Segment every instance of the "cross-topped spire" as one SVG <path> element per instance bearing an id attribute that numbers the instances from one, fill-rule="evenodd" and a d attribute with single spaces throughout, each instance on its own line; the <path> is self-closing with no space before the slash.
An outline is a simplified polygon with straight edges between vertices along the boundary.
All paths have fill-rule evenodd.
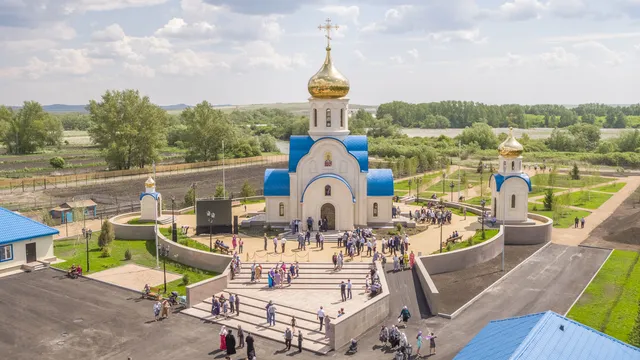
<path id="1" fill-rule="evenodd" d="M 339 29 L 339 25 L 331 25 L 331 19 L 327 18 L 325 22 L 325 25 L 319 25 L 318 28 L 320 30 L 326 31 L 326 35 L 325 36 L 327 39 L 327 47 L 330 47 L 330 41 L 332 40 L 331 35 L 331 31 L 332 29 L 336 30 Z"/>

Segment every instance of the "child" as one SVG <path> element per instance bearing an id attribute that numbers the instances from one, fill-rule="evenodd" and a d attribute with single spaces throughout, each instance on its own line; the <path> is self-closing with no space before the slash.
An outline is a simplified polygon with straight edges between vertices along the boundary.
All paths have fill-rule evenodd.
<path id="1" fill-rule="evenodd" d="M 154 305 L 153 308 L 155 319 L 155 321 L 158 321 L 159 319 L 162 305 L 159 299 Z"/>

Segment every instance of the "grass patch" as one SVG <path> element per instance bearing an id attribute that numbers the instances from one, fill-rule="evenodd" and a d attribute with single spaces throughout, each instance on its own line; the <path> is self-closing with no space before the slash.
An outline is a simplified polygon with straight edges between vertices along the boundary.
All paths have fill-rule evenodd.
<path id="1" fill-rule="evenodd" d="M 475 198 L 468 199 L 464 201 L 465 203 L 478 206 L 481 206 L 481 203 L 482 197 L 473 197 Z M 486 201 L 485 205 L 485 209 L 491 205 L 492 201 L 491 196 L 487 196 L 489 197 L 484 197 L 485 201 Z"/>
<path id="2" fill-rule="evenodd" d="M 547 187 L 539 186 L 534 186 L 533 185 L 531 193 L 530 191 L 528 195 L 529 198 L 539 196 L 543 196 L 545 193 L 547 189 Z M 558 190 L 554 188 L 554 191 L 558 191 Z"/>
<path id="3" fill-rule="evenodd" d="M 89 242 L 89 249 L 90 271 L 87 270 L 85 241 L 67 240 L 54 241 L 54 252 L 55 256 L 66 261 L 56 264 L 52 264 L 52 266 L 59 269 L 68 270 L 72 264 L 80 264 L 85 273 L 95 273 L 104 270 L 132 263 L 151 268 L 154 268 L 156 264 L 155 249 L 155 242 L 151 240 L 115 240 L 110 244 L 111 253 L 111 257 L 102 257 L 100 248 L 98 246 L 98 241 L 99 232 L 94 232 Z M 172 272 L 182 274 L 188 274 L 190 279 L 190 283 L 194 283 L 215 276 L 215 273 L 189 267 L 174 261 L 170 257 L 166 261 L 166 270 Z M 167 284 L 170 285 L 168 291 L 177 291 L 184 296 L 185 289 L 180 280 Z M 132 256 L 132 260 L 126 260 L 124 254 L 127 249 L 131 250 Z"/>
<path id="4" fill-rule="evenodd" d="M 448 247 L 443 247 L 443 253 L 458 250 L 477 245 L 491 239 L 498 234 L 499 230 L 497 229 L 485 229 L 485 239 L 482 238 L 482 230 L 476 230 L 476 232 L 473 236 L 468 239 L 461 240 L 454 244 Z M 432 254 L 436 254 L 440 253 L 439 250 L 432 253 Z"/>
<path id="5" fill-rule="evenodd" d="M 239 202 L 243 205 L 255 204 L 260 203 L 265 203 L 265 199 L 263 198 L 261 199 L 248 199 L 242 200 Z"/>
<path id="6" fill-rule="evenodd" d="M 606 178 L 598 176 L 583 176 L 578 180 L 572 180 L 570 176 L 565 174 L 557 174 L 555 183 L 553 187 L 572 188 L 580 188 L 584 186 L 593 185 L 609 182 L 613 179 L 610 178 Z M 532 184 L 543 185 L 548 185 L 549 174 L 537 174 L 531 178 Z"/>
<path id="7" fill-rule="evenodd" d="M 200 250 L 204 251 L 209 252 L 209 246 L 203 244 L 183 234 L 178 230 L 178 243 L 181 245 Z M 167 239 L 171 239 L 170 227 L 165 228 L 160 228 L 160 233 L 166 237 Z M 215 248 L 211 252 L 219 252 Z"/>
<path id="8" fill-rule="evenodd" d="M 406 180 L 399 181 L 394 183 L 394 189 L 397 190 L 407 190 L 405 191 L 414 190 L 414 192 L 416 188 L 416 184 L 414 179 L 404 179 Z M 422 176 L 422 180 L 421 187 L 423 188 L 426 184 L 430 182 L 437 177 L 441 176 L 441 172 L 436 172 L 434 173 L 429 173 Z M 409 180 L 411 180 L 411 186 L 409 186 Z M 414 177 L 418 177 L 421 175 L 417 175 Z"/>
<path id="9" fill-rule="evenodd" d="M 626 182 L 617 182 L 610 184 L 592 189 L 592 190 L 605 192 L 614 193 L 615 193 L 622 189 L 626 184 Z"/>
<path id="10" fill-rule="evenodd" d="M 568 193 L 561 195 L 557 196 L 559 200 L 568 205 L 582 208 L 591 209 L 598 209 L 601 205 L 612 197 L 612 194 L 607 194 L 595 192 L 583 191 L 578 191 L 576 192 Z"/>
<path id="11" fill-rule="evenodd" d="M 184 213 L 182 214 L 184 215 L 195 215 L 195 209 L 193 209 L 188 211 Z"/>
<path id="12" fill-rule="evenodd" d="M 444 182 L 444 192 L 446 193 L 450 193 L 451 189 L 450 184 L 453 183 L 454 185 L 453 192 L 457 194 L 458 184 L 458 180 L 457 178 L 453 179 L 447 178 Z M 441 180 L 435 184 L 429 187 L 426 191 L 435 192 L 443 192 L 443 181 Z M 455 194 L 454 197 L 456 196 Z"/>
<path id="13" fill-rule="evenodd" d="M 155 221 L 149 220 L 141 221 L 139 217 L 135 218 L 134 218 L 128 221 L 127 224 L 134 225 L 154 225 L 155 223 Z"/>
<path id="14" fill-rule="evenodd" d="M 528 211 L 534 213 L 542 215 L 551 218 L 554 222 L 553 226 L 559 228 L 568 228 L 573 226 L 575 217 L 581 218 L 586 217 L 592 213 L 582 210 L 567 209 L 561 213 L 554 213 L 554 211 L 544 211 L 544 204 L 535 204 L 530 202 L 528 205 Z M 533 210 L 534 205 L 538 210 Z"/>
<path id="15" fill-rule="evenodd" d="M 455 179 L 457 181 L 459 175 L 461 179 L 465 173 L 467 182 L 476 183 L 472 185 L 480 185 L 480 178 L 481 174 L 474 170 L 458 170 L 447 176 L 447 179 L 451 179 L 451 180 Z M 482 180 L 483 186 L 488 186 L 489 182 L 489 179 L 492 174 L 487 168 L 482 174 Z"/>
<path id="16" fill-rule="evenodd" d="M 567 316 L 572 319 L 605 333 L 620 340 L 627 342 L 635 321 L 638 310 L 638 300 L 640 296 L 640 265 L 637 252 L 615 250 L 571 310 Z"/>

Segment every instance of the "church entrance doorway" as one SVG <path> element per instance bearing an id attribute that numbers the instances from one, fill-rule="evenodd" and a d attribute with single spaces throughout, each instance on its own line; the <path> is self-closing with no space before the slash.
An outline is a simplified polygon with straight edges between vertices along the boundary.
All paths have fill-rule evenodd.
<path id="1" fill-rule="evenodd" d="M 325 217 L 327 220 L 327 226 L 326 230 L 335 230 L 335 206 L 329 203 L 325 203 L 321 208 L 321 212 L 320 216 L 324 223 L 324 221 Z"/>

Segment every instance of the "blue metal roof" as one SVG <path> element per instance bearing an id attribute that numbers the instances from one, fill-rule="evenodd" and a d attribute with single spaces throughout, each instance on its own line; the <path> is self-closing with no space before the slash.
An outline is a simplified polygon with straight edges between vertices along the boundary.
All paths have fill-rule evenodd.
<path id="1" fill-rule="evenodd" d="M 152 196 L 157 201 L 160 194 L 161 193 L 156 192 L 148 193 L 144 192 L 140 194 L 139 200 L 143 200 L 141 199 L 146 196 Z"/>
<path id="2" fill-rule="evenodd" d="M 58 234 L 58 230 L 21 215 L 15 213 L 4 208 L 0 207 L 0 244 L 4 244 L 46 236 Z"/>
<path id="3" fill-rule="evenodd" d="M 501 187 L 503 183 L 507 180 L 511 178 L 519 178 L 525 181 L 527 183 L 530 193 L 532 189 L 531 181 L 528 175 L 524 173 L 504 176 L 504 175 L 496 173 L 491 175 L 490 179 L 491 181 L 491 177 L 495 178 L 497 191 L 500 192 Z"/>
<path id="4" fill-rule="evenodd" d="M 371 169 L 367 174 L 367 196 L 394 196 L 394 190 L 393 175 L 392 170 L 388 169 Z"/>
<path id="5" fill-rule="evenodd" d="M 304 156 L 308 154 L 311 148 L 316 142 L 324 140 L 331 140 L 339 142 L 344 145 L 347 151 L 359 162 L 360 172 L 364 172 L 368 171 L 368 141 L 366 136 L 359 135 L 347 136 L 344 141 L 330 137 L 324 137 L 314 141 L 310 136 L 304 135 L 290 136 L 289 168 L 289 172 L 296 172 L 296 169 L 299 162 Z"/>
<path id="6" fill-rule="evenodd" d="M 329 173 L 325 173 L 327 174 L 322 174 L 315 177 L 310 180 L 303 191 L 300 202 L 302 203 L 304 201 L 304 197 L 307 189 L 311 184 L 317 180 L 324 178 L 332 178 L 340 181 L 344 183 L 347 187 L 351 193 L 352 197 L 352 202 L 355 203 L 356 201 L 355 195 L 352 188 L 351 187 L 347 181 L 342 177 L 338 175 Z"/>
<path id="7" fill-rule="evenodd" d="M 264 196 L 290 196 L 290 180 L 289 173 L 287 169 L 266 169 L 264 177 Z"/>
<path id="8" fill-rule="evenodd" d="M 551 311 L 546 312 L 500 320 L 492 321 L 479 332 L 458 354 L 453 360 L 480 359 L 505 360 L 509 359 L 530 360 L 561 359 L 566 360 L 640 360 L 640 349 L 627 344 L 577 322 L 559 315 Z"/>

